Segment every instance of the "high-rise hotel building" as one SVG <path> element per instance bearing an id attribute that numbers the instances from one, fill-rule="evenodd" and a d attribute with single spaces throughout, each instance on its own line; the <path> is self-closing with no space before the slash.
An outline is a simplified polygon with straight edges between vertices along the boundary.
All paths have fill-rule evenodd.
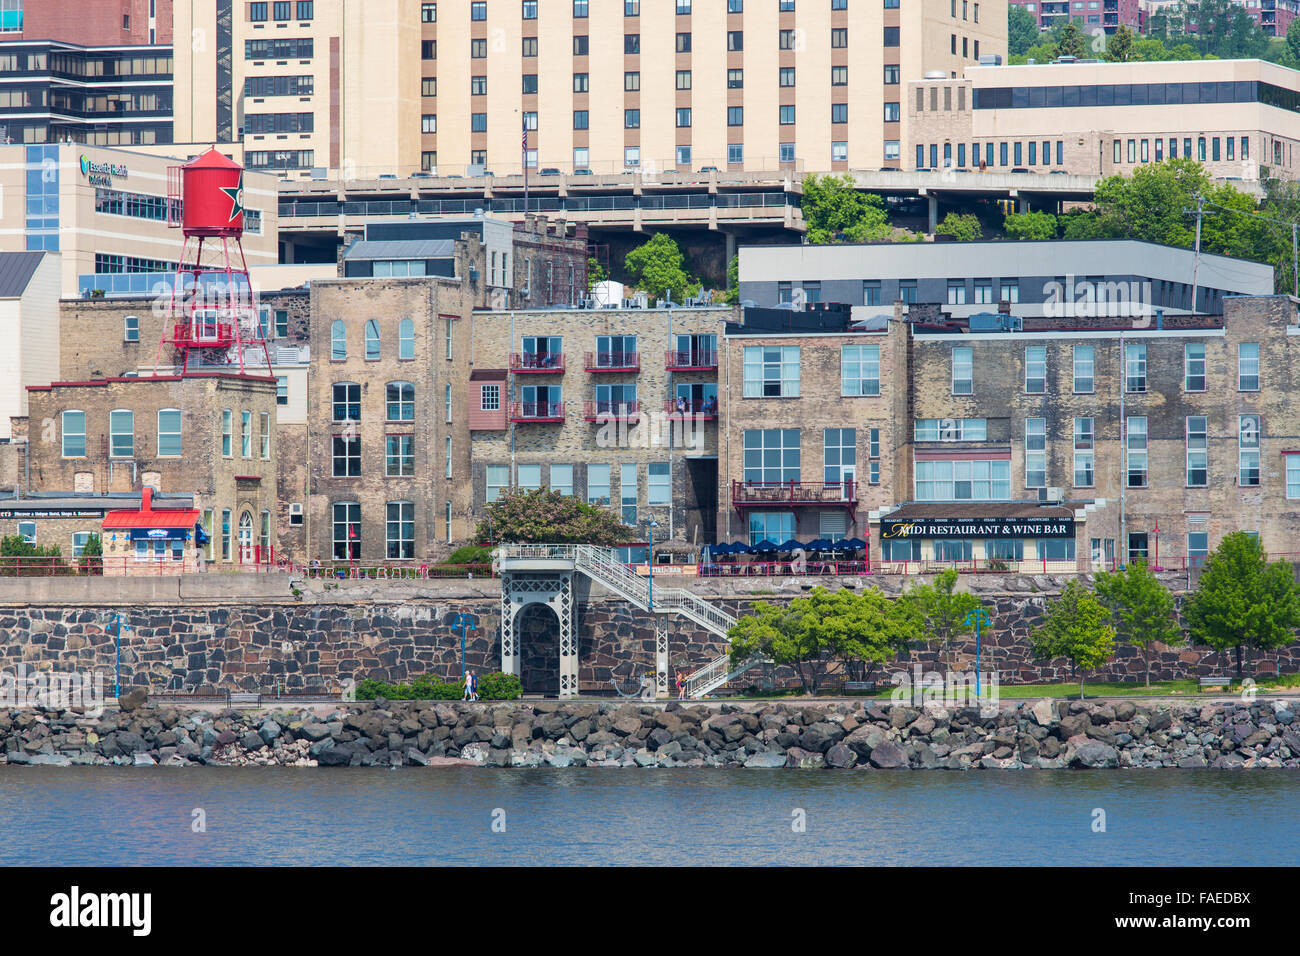
<path id="1" fill-rule="evenodd" d="M 522 167 L 605 173 L 693 168 L 833 170 L 903 165 L 906 83 L 930 76 L 957 77 L 983 55 L 1006 55 L 1007 0 L 443 0 L 439 3 L 416 0 L 175 0 L 175 34 L 195 41 L 176 45 L 176 141 L 244 141 L 247 164 L 297 178 L 316 168 L 349 177 L 405 176 L 420 169 L 445 175 L 518 173 Z"/>

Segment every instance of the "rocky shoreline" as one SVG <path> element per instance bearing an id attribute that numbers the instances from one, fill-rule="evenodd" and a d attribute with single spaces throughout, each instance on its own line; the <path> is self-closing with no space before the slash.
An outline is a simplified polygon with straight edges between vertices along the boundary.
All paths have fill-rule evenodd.
<path id="1" fill-rule="evenodd" d="M 314 709 L 204 712 L 128 698 L 121 707 L 94 718 L 69 710 L 0 710 L 0 765 L 290 766 L 687 767 L 890 769 L 1242 768 L 1300 768 L 1300 732 L 1293 701 L 1218 702 L 1189 705 L 1114 703 L 1049 700 L 1005 702 L 998 709 L 914 707 L 872 701 L 839 703 L 761 702 L 707 705 L 672 702 L 664 706 L 596 702 L 468 704 L 376 700 Z"/>

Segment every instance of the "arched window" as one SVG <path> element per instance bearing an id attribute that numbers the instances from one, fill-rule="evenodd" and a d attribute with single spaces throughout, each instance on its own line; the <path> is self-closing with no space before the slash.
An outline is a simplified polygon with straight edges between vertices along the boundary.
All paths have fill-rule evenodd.
<path id="1" fill-rule="evenodd" d="M 415 358 L 415 340 L 413 320 L 408 318 L 400 320 L 399 329 L 399 360 L 411 360 Z"/>
<path id="2" fill-rule="evenodd" d="M 341 320 L 333 320 L 331 327 L 331 361 L 342 361 L 347 359 L 346 328 L 345 322 Z"/>
<path id="3" fill-rule="evenodd" d="M 371 319 L 366 321 L 365 330 L 365 360 L 378 360 L 380 356 L 380 344 L 379 325 L 377 319 Z"/>
<path id="4" fill-rule="evenodd" d="M 361 389 L 359 384 L 348 382 L 333 383 L 332 390 L 332 421 L 360 421 L 360 401 Z"/>
<path id="5" fill-rule="evenodd" d="M 414 421 L 414 384 L 407 382 L 393 382 L 387 384 L 387 421 Z"/>

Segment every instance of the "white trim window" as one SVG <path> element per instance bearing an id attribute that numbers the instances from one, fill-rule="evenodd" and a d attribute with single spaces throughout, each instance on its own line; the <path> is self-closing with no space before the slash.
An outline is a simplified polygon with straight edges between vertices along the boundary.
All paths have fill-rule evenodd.
<path id="1" fill-rule="evenodd" d="M 800 348 L 796 346 L 748 346 L 743 349 L 743 395 L 747 398 L 770 397 L 800 397 Z"/>
<path id="2" fill-rule="evenodd" d="M 846 396 L 880 396 L 880 346 L 846 345 L 841 347 L 841 395 Z"/>

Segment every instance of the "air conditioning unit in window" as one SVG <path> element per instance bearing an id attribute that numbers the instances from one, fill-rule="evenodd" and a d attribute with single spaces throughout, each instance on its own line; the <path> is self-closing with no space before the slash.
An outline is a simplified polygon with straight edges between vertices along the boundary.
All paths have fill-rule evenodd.
<path id="1" fill-rule="evenodd" d="M 301 525 L 303 521 L 303 505 L 300 503 L 291 503 L 289 508 L 290 522 L 291 525 Z"/>
<path id="2" fill-rule="evenodd" d="M 1040 504 L 1061 504 L 1064 500 L 1064 490 L 1060 487 L 1048 487 L 1037 490 Z"/>

